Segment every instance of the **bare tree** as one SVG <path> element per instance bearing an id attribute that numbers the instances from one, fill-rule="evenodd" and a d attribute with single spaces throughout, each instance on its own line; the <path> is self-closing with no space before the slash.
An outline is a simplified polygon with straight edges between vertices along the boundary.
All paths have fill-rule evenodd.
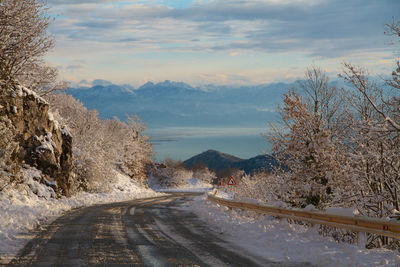
<path id="1" fill-rule="evenodd" d="M 289 171 L 284 170 L 276 174 L 284 179 L 287 186 L 284 193 L 288 195 L 287 201 L 297 206 L 304 206 L 308 204 L 323 206 L 332 202 L 333 198 L 340 188 L 340 184 L 343 180 L 343 172 L 340 166 L 339 154 L 335 145 L 331 138 L 331 133 L 326 125 L 326 121 L 322 119 L 319 113 L 309 109 L 310 105 L 305 104 L 301 97 L 296 92 L 292 91 L 284 95 L 284 106 L 282 114 L 282 119 L 287 128 L 282 132 L 273 131 L 266 136 L 272 144 L 273 151 L 280 156 L 279 160 L 291 170 Z"/>
<path id="2" fill-rule="evenodd" d="M 368 214 L 380 217 L 391 215 L 394 210 L 400 211 L 400 197 L 398 191 L 400 184 L 400 158 L 398 154 L 400 147 L 400 97 L 396 96 L 384 96 L 383 90 L 377 86 L 375 82 L 371 81 L 367 72 L 363 69 L 346 63 L 344 64 L 345 70 L 341 76 L 352 85 L 355 90 L 353 93 L 352 101 L 354 109 L 353 136 L 351 142 L 349 142 L 351 148 L 348 152 L 350 157 L 349 160 L 352 166 L 351 171 L 352 175 L 358 178 L 360 196 L 359 200 L 361 205 Z M 385 81 L 386 85 L 392 89 L 396 90 L 400 89 L 398 77 L 400 71 L 397 62 L 397 69 L 392 72 L 392 79 Z"/>
<path id="3" fill-rule="evenodd" d="M 397 22 L 393 19 L 392 23 L 388 24 L 385 25 L 386 31 L 385 29 L 385 34 L 391 36 L 395 36 L 396 38 L 400 37 L 400 21 L 397 21 Z"/>
<path id="4" fill-rule="evenodd" d="M 10 83 L 17 82 L 22 84 L 44 95 L 48 92 L 60 88 L 64 85 L 57 82 L 57 70 L 45 64 L 44 60 L 44 56 L 54 45 L 54 39 L 47 31 L 51 18 L 46 15 L 47 8 L 44 2 L 40 0 L 2 0 L 0 3 L 0 79 Z"/>
<path id="5" fill-rule="evenodd" d="M 122 149 L 118 153 L 120 158 L 121 166 L 127 174 L 134 178 L 138 179 L 143 182 L 146 177 L 145 171 L 147 164 L 151 162 L 151 158 L 153 155 L 152 146 L 149 141 L 149 137 L 142 135 L 146 128 L 144 124 L 140 121 L 139 117 L 135 116 L 129 116 L 126 124 L 124 123 L 124 129 L 122 137 L 121 147 Z"/>
<path id="6" fill-rule="evenodd" d="M 341 76 L 363 95 L 364 99 L 368 104 L 380 117 L 390 125 L 393 130 L 400 132 L 400 124 L 395 120 L 393 115 L 398 116 L 394 114 L 400 111 L 398 108 L 392 109 L 395 113 L 390 114 L 387 110 L 384 109 L 385 105 L 379 106 L 375 100 L 371 97 L 370 92 L 370 83 L 368 80 L 368 76 L 364 70 L 348 63 L 344 63 L 345 68 Z M 397 62 L 398 68 L 392 72 L 392 79 L 387 81 L 387 85 L 395 88 L 400 87 L 400 82 L 398 79 L 400 72 L 399 62 Z M 399 105 L 400 98 L 395 96 L 392 100 L 392 103 L 386 103 L 392 105 Z"/>
<path id="7" fill-rule="evenodd" d="M 369 87 L 371 84 L 368 79 L 366 71 L 349 63 L 344 63 L 344 71 L 340 76 L 349 82 L 356 89 L 362 94 L 366 101 L 384 121 L 388 123 L 392 131 L 400 132 L 400 97 L 395 95 L 390 102 L 385 103 L 386 105 L 379 106 L 375 99 L 371 98 Z M 386 85 L 390 87 L 395 90 L 400 89 L 400 63 L 398 60 L 396 64 L 396 69 L 392 71 L 391 75 L 391 79 L 386 80 Z M 400 39 L 400 21 L 396 22 L 394 21 L 390 24 L 385 25 L 387 29 L 385 34 L 395 36 Z M 392 108 L 388 108 L 389 105 Z"/>
<path id="8" fill-rule="evenodd" d="M 315 114 L 321 119 L 325 121 L 328 128 L 332 129 L 334 124 L 335 116 L 338 116 L 342 102 L 338 89 L 334 86 L 329 86 L 329 79 L 326 73 L 318 67 L 313 67 L 307 69 L 305 73 L 305 79 L 299 82 L 300 90 L 305 93 L 306 97 L 304 101 L 305 101 L 308 106 L 308 109 Z"/>
<path id="9" fill-rule="evenodd" d="M 270 124 L 272 131 L 265 135 L 272 145 L 272 149 L 281 162 L 281 166 L 287 166 L 291 171 L 281 170 L 276 174 L 285 179 L 286 185 L 283 194 L 289 196 L 287 200 L 296 205 L 312 204 L 317 205 L 325 205 L 332 202 L 341 189 L 340 184 L 344 182 L 344 175 L 342 165 L 342 157 L 339 152 L 342 146 L 341 142 L 342 128 L 342 119 L 344 112 L 342 96 L 337 88 L 329 85 L 329 80 L 327 74 L 319 68 L 313 67 L 306 71 L 304 80 L 299 82 L 297 90 L 293 89 L 289 93 L 284 95 L 284 107 L 280 109 L 281 120 L 280 124 Z"/>

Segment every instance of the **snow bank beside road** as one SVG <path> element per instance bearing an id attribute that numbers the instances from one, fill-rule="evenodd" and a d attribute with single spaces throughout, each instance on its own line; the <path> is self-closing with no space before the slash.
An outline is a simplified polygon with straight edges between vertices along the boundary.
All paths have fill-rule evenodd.
<path id="1" fill-rule="evenodd" d="M 211 191 L 213 188 L 212 184 L 206 183 L 196 178 L 193 178 L 187 179 L 185 183 L 180 185 L 176 187 L 163 188 L 157 181 L 156 179 L 149 177 L 148 182 L 151 188 L 158 192 L 171 193 L 187 192 L 191 192 L 198 193 Z"/>
<path id="2" fill-rule="evenodd" d="M 0 264 L 6 264 L 33 236 L 28 232 L 42 223 L 48 223 L 63 213 L 74 208 L 99 204 L 156 196 L 160 195 L 152 190 L 143 188 L 135 181 L 126 176 L 116 173 L 116 182 L 112 185 L 112 189 L 110 193 L 90 193 L 82 192 L 70 198 L 55 199 L 53 189 L 34 180 L 34 177 L 41 173 L 35 173 L 35 170 L 31 170 L 25 174 L 25 183 L 16 188 L 0 194 Z"/>
<path id="3" fill-rule="evenodd" d="M 353 245 L 342 243 L 338 243 L 328 237 L 324 237 L 316 233 L 314 229 L 299 225 L 293 224 L 289 224 L 286 220 L 282 220 L 266 215 L 257 215 L 254 213 L 235 209 L 230 210 L 206 199 L 206 196 L 196 197 L 195 201 L 187 203 L 185 208 L 194 212 L 203 220 L 212 226 L 215 231 L 221 233 L 230 241 L 238 246 L 243 247 L 245 251 L 249 251 L 263 258 L 279 262 L 308 262 L 320 266 L 400 266 L 400 255 L 396 252 L 384 249 L 375 249 L 371 250 L 363 249 Z"/>

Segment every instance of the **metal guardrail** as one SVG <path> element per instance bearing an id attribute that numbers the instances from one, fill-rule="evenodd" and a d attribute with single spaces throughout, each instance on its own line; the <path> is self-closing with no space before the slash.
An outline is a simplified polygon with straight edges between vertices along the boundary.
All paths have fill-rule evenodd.
<path id="1" fill-rule="evenodd" d="M 229 200 L 216 197 L 212 195 L 208 194 L 208 199 L 219 204 L 232 208 L 237 208 L 245 210 L 253 211 L 258 213 L 271 215 L 273 216 L 287 218 L 295 220 L 308 222 L 314 224 L 326 225 L 332 227 L 346 229 L 361 233 L 369 233 L 376 234 L 393 238 L 400 239 L 400 222 L 388 221 L 381 219 L 362 216 L 353 216 L 337 215 L 311 211 L 306 211 L 299 209 L 293 209 L 281 208 L 247 202 L 242 202 L 234 200 Z"/>

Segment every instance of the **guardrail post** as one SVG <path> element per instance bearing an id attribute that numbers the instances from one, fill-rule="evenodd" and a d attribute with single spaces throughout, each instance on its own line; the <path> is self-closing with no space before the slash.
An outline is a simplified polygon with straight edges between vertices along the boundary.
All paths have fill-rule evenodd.
<path id="1" fill-rule="evenodd" d="M 367 236 L 365 232 L 357 232 L 357 243 L 359 248 L 365 249 L 367 241 Z"/>
<path id="2" fill-rule="evenodd" d="M 213 196 L 216 196 L 218 190 L 215 188 L 214 188 L 212 192 Z"/>
<path id="3" fill-rule="evenodd" d="M 319 233 L 319 225 L 317 224 L 311 223 L 309 227 L 308 232 L 312 234 L 313 235 L 318 235 Z"/>

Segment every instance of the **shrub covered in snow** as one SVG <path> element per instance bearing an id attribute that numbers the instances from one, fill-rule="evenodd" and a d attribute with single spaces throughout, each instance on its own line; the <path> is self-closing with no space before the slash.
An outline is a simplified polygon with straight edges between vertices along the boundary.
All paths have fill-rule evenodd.
<path id="1" fill-rule="evenodd" d="M 178 187 L 186 183 L 189 179 L 193 177 L 193 172 L 189 170 L 187 170 L 183 168 L 179 168 L 161 167 L 153 166 L 150 171 L 149 176 L 150 174 L 149 180 L 151 184 L 151 185 L 156 184 L 161 188 L 176 187 Z"/>
<path id="2" fill-rule="evenodd" d="M 171 164 L 171 161 L 170 164 L 155 164 L 149 169 L 149 173 L 148 184 L 153 188 L 167 188 L 190 187 L 211 187 L 212 181 L 216 178 L 215 174 L 206 168 L 199 168 L 192 170 L 187 169 L 181 164 Z"/>
<path id="3" fill-rule="evenodd" d="M 240 179 L 235 179 L 237 186 L 225 186 L 224 189 L 234 194 L 235 198 L 240 199 L 254 199 L 274 205 L 277 203 L 282 203 L 287 200 L 287 192 L 283 189 L 290 190 L 290 187 L 285 187 L 284 181 L 275 175 L 269 173 L 263 172 L 259 172 L 252 175 L 245 175 Z"/>
<path id="4" fill-rule="evenodd" d="M 53 109 L 53 113 L 55 118 L 68 126 L 73 137 L 74 167 L 75 176 L 74 185 L 75 191 L 83 190 L 90 191 L 108 191 L 112 181 L 112 169 L 117 168 L 131 177 L 142 182 L 143 182 L 146 176 L 146 165 L 151 161 L 152 149 L 147 137 L 142 134 L 145 129 L 144 125 L 135 117 L 129 117 L 126 123 L 118 120 L 119 119 L 105 120 L 99 118 L 98 113 L 94 110 L 88 111 L 81 102 L 75 99 L 71 96 L 63 93 L 58 93 L 47 97 L 51 104 Z"/>
<path id="5" fill-rule="evenodd" d="M 193 177 L 197 177 L 195 178 L 207 184 L 212 184 L 217 178 L 216 174 L 208 169 L 207 167 L 202 167 L 204 168 L 198 168 L 193 170 Z"/>

